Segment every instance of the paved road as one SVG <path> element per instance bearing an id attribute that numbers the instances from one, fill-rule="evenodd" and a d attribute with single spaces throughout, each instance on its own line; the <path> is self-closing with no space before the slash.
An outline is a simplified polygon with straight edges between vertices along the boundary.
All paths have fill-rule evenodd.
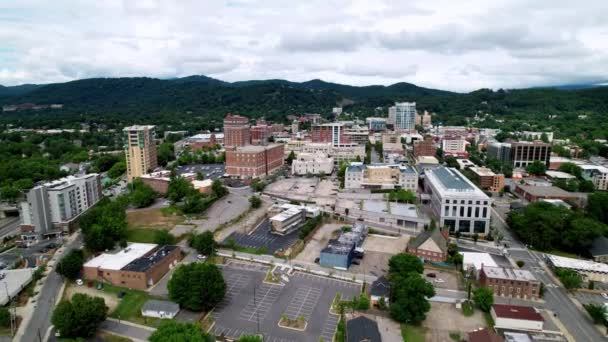
<path id="1" fill-rule="evenodd" d="M 24 342 L 37 342 L 40 340 L 40 336 L 44 337 L 51 325 L 51 317 L 55 302 L 62 284 L 63 284 L 63 280 L 61 276 L 53 270 L 49 274 L 42 288 L 30 321 L 27 326 L 21 339 Z M 71 249 L 80 247 L 82 243 L 81 237 L 77 237 L 74 241 L 66 245 L 66 253 Z"/>
<path id="2" fill-rule="evenodd" d="M 148 329 L 142 328 L 132 325 L 126 324 L 123 322 L 118 322 L 114 320 L 107 320 L 102 322 L 99 328 L 101 330 L 107 331 L 114 334 L 131 338 L 135 340 L 147 341 L 153 332 L 153 331 Z"/>
<path id="3" fill-rule="evenodd" d="M 1 228 L 0 229 L 0 239 L 4 238 L 5 236 L 14 235 L 18 233 L 19 231 L 20 219 L 17 217 L 5 225 Z"/>
<path id="4" fill-rule="evenodd" d="M 525 261 L 524 268 L 532 272 L 541 282 L 545 284 L 545 291 L 544 298 L 545 302 L 544 307 L 552 311 L 557 313 L 559 318 L 572 336 L 578 341 L 602 341 L 606 339 L 594 326 L 591 321 L 574 303 L 566 289 L 557 284 L 541 265 L 543 265 L 542 254 L 537 252 L 533 252 L 523 249 L 513 249 L 508 252 L 517 259 Z"/>

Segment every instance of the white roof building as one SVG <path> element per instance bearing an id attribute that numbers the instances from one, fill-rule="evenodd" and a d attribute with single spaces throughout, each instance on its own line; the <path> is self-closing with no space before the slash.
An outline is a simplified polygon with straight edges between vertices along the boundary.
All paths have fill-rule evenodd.
<path id="1" fill-rule="evenodd" d="M 157 246 L 156 244 L 142 243 L 130 243 L 128 247 L 116 253 L 104 253 L 92 259 L 83 265 L 86 267 L 93 267 L 111 270 L 120 270 L 136 259 L 141 258 Z"/>
<path id="2" fill-rule="evenodd" d="M 463 257 L 463 267 L 465 270 L 474 272 L 475 276 L 477 277 L 483 265 L 484 269 L 487 267 L 499 267 L 489 253 L 473 252 L 459 252 Z"/>
<path id="3" fill-rule="evenodd" d="M 587 280 L 590 280 L 604 282 L 608 282 L 608 264 L 600 263 L 592 261 L 558 256 L 549 254 L 545 254 L 545 259 L 550 266 L 554 268 L 561 268 L 573 270 L 577 272 Z"/>

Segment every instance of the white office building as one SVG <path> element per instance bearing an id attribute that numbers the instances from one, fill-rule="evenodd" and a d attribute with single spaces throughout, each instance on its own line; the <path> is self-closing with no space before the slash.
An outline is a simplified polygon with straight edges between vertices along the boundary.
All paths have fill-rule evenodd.
<path id="1" fill-rule="evenodd" d="M 488 234 L 490 229 L 490 221 L 492 200 L 481 190 L 456 169 L 443 167 L 425 170 L 425 190 L 431 194 L 431 205 L 432 209 L 439 219 L 440 226 L 447 228 L 451 232 L 459 231 L 465 234 Z"/>
<path id="2" fill-rule="evenodd" d="M 345 189 L 396 189 L 398 188 L 410 190 L 416 192 L 418 185 L 418 174 L 412 166 L 405 164 L 374 164 L 366 165 L 362 163 L 354 162 L 348 167 L 345 174 Z"/>
<path id="3" fill-rule="evenodd" d="M 445 139 L 443 140 L 442 141 L 442 148 L 444 152 L 445 155 L 453 154 L 457 155 L 462 154 L 466 152 L 466 149 L 470 144 L 467 140 L 463 139 Z"/>
<path id="4" fill-rule="evenodd" d="M 298 153 L 297 158 L 292 161 L 292 174 L 297 175 L 305 175 L 309 174 L 316 175 L 322 174 L 329 175 L 332 173 L 334 165 L 334 159 L 330 157 L 323 153 Z"/>
<path id="5" fill-rule="evenodd" d="M 394 126 L 396 121 L 396 108 L 395 106 L 391 106 L 388 110 L 388 115 L 387 124 Z"/>
<path id="6" fill-rule="evenodd" d="M 342 144 L 339 146 L 334 146 L 330 143 L 311 143 L 310 141 L 296 140 L 292 140 L 285 144 L 284 151 L 286 158 L 293 150 L 296 154 L 303 153 L 321 153 L 333 158 L 334 164 L 337 165 L 343 161 L 348 162 L 356 160 L 358 156 L 361 161 L 365 158 L 365 146 L 353 143 L 346 144 Z"/>
<path id="7" fill-rule="evenodd" d="M 592 165 L 587 164 L 578 166 L 582 169 L 582 177 L 587 180 L 589 180 L 593 183 L 596 190 L 600 190 L 604 191 L 608 190 L 608 168 L 604 166 L 598 165 Z"/>
<path id="8" fill-rule="evenodd" d="M 38 235 L 52 231 L 57 226 L 68 223 L 94 205 L 102 198 L 100 178 L 98 174 L 88 174 L 83 176 L 70 176 L 57 180 L 39 185 L 31 189 L 26 195 L 27 201 L 21 202 L 21 216 L 22 220 L 21 225 L 24 230 L 30 233 Z"/>
<path id="9" fill-rule="evenodd" d="M 415 130 L 416 102 L 395 102 L 395 123 L 394 127 L 395 131 L 411 131 Z"/>

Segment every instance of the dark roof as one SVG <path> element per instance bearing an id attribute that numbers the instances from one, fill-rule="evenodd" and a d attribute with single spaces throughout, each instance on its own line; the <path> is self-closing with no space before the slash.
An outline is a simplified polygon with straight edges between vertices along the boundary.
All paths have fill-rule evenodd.
<path id="1" fill-rule="evenodd" d="M 468 341 L 471 342 L 503 342 L 504 340 L 501 336 L 490 330 L 486 328 L 471 332 L 468 333 Z"/>
<path id="2" fill-rule="evenodd" d="M 543 317 L 532 307 L 523 306 L 509 305 L 494 304 L 492 308 L 496 314 L 497 317 L 503 318 L 507 318 L 525 320 L 536 321 L 540 321 L 544 322 Z"/>
<path id="3" fill-rule="evenodd" d="M 593 240 L 591 247 L 589 249 L 590 254 L 594 257 L 598 256 L 607 255 L 608 255 L 608 238 L 604 237 L 605 236 L 600 236 Z"/>
<path id="4" fill-rule="evenodd" d="M 374 296 L 381 296 L 388 297 L 390 293 L 390 284 L 388 280 L 383 276 L 382 276 L 372 283 L 371 287 L 370 294 Z"/>
<path id="5" fill-rule="evenodd" d="M 139 272 L 145 272 L 153 266 L 161 261 L 174 250 L 179 246 L 168 245 L 164 245 L 154 249 L 148 253 L 144 256 L 136 259 L 131 262 L 121 269 L 124 271 Z"/>
<path id="6" fill-rule="evenodd" d="M 172 313 L 178 313 L 180 310 L 179 304 L 173 303 L 174 302 L 152 299 L 144 303 L 141 309 L 142 312 L 147 311 L 163 312 Z"/>
<path id="7" fill-rule="evenodd" d="M 346 342 L 381 342 L 382 340 L 379 331 L 378 326 L 376 322 L 364 316 L 361 316 L 347 321 L 346 338 L 347 336 Z"/>
<path id="8" fill-rule="evenodd" d="M 446 237 L 442 234 L 440 229 L 435 229 L 431 231 L 430 230 L 426 230 L 421 233 L 414 239 L 409 242 L 409 247 L 413 248 L 417 248 L 420 246 L 430 238 L 435 242 L 444 253 L 447 252 L 447 241 Z"/>

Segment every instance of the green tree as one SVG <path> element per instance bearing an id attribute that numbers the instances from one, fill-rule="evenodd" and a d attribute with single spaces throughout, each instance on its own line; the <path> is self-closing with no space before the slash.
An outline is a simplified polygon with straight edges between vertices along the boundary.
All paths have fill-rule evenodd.
<path id="1" fill-rule="evenodd" d="M 199 325 L 191 323 L 187 323 L 170 320 L 162 320 L 159 326 L 149 338 L 149 342 L 163 342 L 167 341 L 174 342 L 214 342 L 216 338 L 204 332 Z"/>
<path id="2" fill-rule="evenodd" d="M 10 327 L 11 325 L 11 313 L 10 313 L 8 308 L 4 307 L 0 307 L 0 327 Z"/>
<path id="3" fill-rule="evenodd" d="M 255 209 L 259 208 L 262 204 L 262 200 L 258 197 L 257 196 L 253 196 L 249 198 L 249 200 L 251 207 Z"/>
<path id="4" fill-rule="evenodd" d="M 608 314 L 607 310 L 605 306 L 601 304 L 591 303 L 583 305 L 587 312 L 588 312 L 592 319 L 595 324 L 599 324 L 608 325 L 607 323 L 606 317 Z"/>
<path id="5" fill-rule="evenodd" d="M 64 256 L 59 262 L 56 269 L 57 273 L 68 279 L 74 280 L 78 278 L 84 263 L 84 255 L 82 250 L 78 249 L 74 249 Z"/>
<path id="6" fill-rule="evenodd" d="M 90 296 L 82 293 L 73 294 L 72 300 L 62 300 L 56 307 L 53 312 L 51 322 L 57 328 L 62 338 L 87 338 L 95 335 L 98 325 L 106 319 L 108 309 L 103 298 Z"/>
<path id="7" fill-rule="evenodd" d="M 266 183 L 256 178 L 257 179 L 253 179 L 250 185 L 253 191 L 258 192 L 259 192 L 263 191 L 266 185 Z"/>
<path id="8" fill-rule="evenodd" d="M 608 192 L 596 192 L 588 196 L 586 211 L 588 215 L 601 222 L 608 225 Z"/>
<path id="9" fill-rule="evenodd" d="M 565 269 L 557 268 L 555 271 L 556 276 L 558 277 L 566 289 L 576 289 L 581 287 L 583 281 L 581 276 L 575 271 L 569 269 Z"/>
<path id="10" fill-rule="evenodd" d="M 420 259 L 413 255 L 404 253 L 400 253 L 393 256 L 389 259 L 389 275 L 398 275 L 405 276 L 409 273 L 413 273 L 423 274 L 424 267 Z"/>
<path id="11" fill-rule="evenodd" d="M 171 161 L 175 160 L 174 149 L 173 144 L 169 142 L 165 142 L 158 146 L 157 157 L 158 164 L 162 166 L 166 166 L 167 165 L 169 161 Z"/>
<path id="12" fill-rule="evenodd" d="M 108 177 L 113 178 L 117 178 L 121 176 L 127 171 L 126 164 L 123 160 L 114 164 L 108 171 Z"/>
<path id="13" fill-rule="evenodd" d="M 451 155 L 446 155 L 448 156 L 445 156 L 444 160 L 448 167 L 459 169 L 460 169 L 460 166 L 455 157 Z"/>
<path id="14" fill-rule="evenodd" d="M 365 293 L 361 293 L 357 301 L 356 309 L 361 310 L 366 310 L 370 308 L 370 299 Z"/>
<path id="15" fill-rule="evenodd" d="M 526 167 L 526 171 L 530 174 L 535 175 L 544 175 L 546 171 L 546 165 L 540 161 L 537 160 L 532 163 Z"/>
<path id="16" fill-rule="evenodd" d="M 175 203 L 182 201 L 187 195 L 195 191 L 191 183 L 185 178 L 180 176 L 175 176 L 177 177 L 172 177 L 169 183 L 166 197 L 172 202 Z"/>
<path id="17" fill-rule="evenodd" d="M 115 201 L 110 201 L 107 199 L 103 199 L 94 207 L 81 216 L 79 224 L 84 236 L 84 243 L 87 248 L 92 251 L 102 251 L 114 248 L 116 242 L 122 241 L 126 238 L 127 224 L 124 203 L 119 198 Z"/>
<path id="18" fill-rule="evenodd" d="M 14 202 L 19 196 L 21 192 L 18 189 L 11 185 L 7 185 L 0 188 L 0 198 L 3 200 L 10 202 Z"/>
<path id="19" fill-rule="evenodd" d="M 337 176 L 340 182 L 340 188 L 344 188 L 345 178 L 345 174 L 349 164 L 345 162 L 341 162 L 339 168 L 337 172 Z"/>
<path id="20" fill-rule="evenodd" d="M 132 191 L 129 198 L 132 205 L 137 208 L 142 208 L 147 207 L 154 203 L 157 196 L 157 193 L 150 186 L 146 184 L 140 179 L 135 179 L 131 184 Z"/>
<path id="21" fill-rule="evenodd" d="M 566 162 L 566 163 L 561 164 L 558 169 L 560 171 L 565 172 L 574 176 L 581 180 L 582 176 L 582 170 L 579 166 L 575 164 L 570 162 Z"/>
<path id="22" fill-rule="evenodd" d="M 393 274 L 390 276 L 391 288 L 391 304 L 389 307 L 391 317 L 397 321 L 403 323 L 416 324 L 423 321 L 426 317 L 426 313 L 430 310 L 430 305 L 427 299 L 435 296 L 435 291 L 432 285 L 421 277 L 418 273 L 408 273 L 405 275 L 397 275 Z"/>
<path id="23" fill-rule="evenodd" d="M 395 201 L 405 203 L 414 203 L 416 199 L 416 195 L 410 190 L 402 189 L 398 189 L 400 190 L 394 190 L 389 193 L 389 200 L 391 201 Z"/>
<path id="24" fill-rule="evenodd" d="M 199 234 L 192 234 L 189 240 L 189 245 L 197 250 L 201 254 L 208 256 L 213 255 L 215 252 L 216 247 L 216 243 L 214 239 L 214 235 L 211 231 L 206 231 Z"/>
<path id="25" fill-rule="evenodd" d="M 473 293 L 473 299 L 476 304 L 481 310 L 485 312 L 489 312 L 494 302 L 494 298 L 492 289 L 485 287 L 480 287 L 475 289 Z"/>
<path id="26" fill-rule="evenodd" d="M 196 214 L 202 212 L 205 208 L 205 202 L 204 198 L 202 194 L 196 191 L 193 191 L 184 198 L 183 204 L 180 209 L 186 214 Z"/>
<path id="27" fill-rule="evenodd" d="M 171 245 L 175 244 L 175 238 L 168 230 L 160 229 L 155 231 L 154 236 L 154 243 L 160 245 Z"/>
<path id="28" fill-rule="evenodd" d="M 168 284 L 169 298 L 178 303 L 182 307 L 194 311 L 208 311 L 221 301 L 224 297 L 226 290 L 226 285 L 222 274 L 215 264 L 207 263 L 192 263 L 179 266 L 175 271 Z"/>
<path id="29" fill-rule="evenodd" d="M 594 183 L 590 180 L 581 180 L 579 184 L 579 191 L 582 192 L 587 192 L 587 193 L 596 191 L 595 190 L 595 186 Z"/>
<path id="30" fill-rule="evenodd" d="M 212 190 L 215 195 L 219 198 L 220 198 L 228 194 L 228 190 L 226 188 L 219 179 L 217 179 L 212 182 Z"/>
<path id="31" fill-rule="evenodd" d="M 296 156 L 294 152 L 295 151 L 291 151 L 286 159 L 286 163 L 289 165 L 292 165 L 293 160 L 297 159 L 296 158 Z"/>

